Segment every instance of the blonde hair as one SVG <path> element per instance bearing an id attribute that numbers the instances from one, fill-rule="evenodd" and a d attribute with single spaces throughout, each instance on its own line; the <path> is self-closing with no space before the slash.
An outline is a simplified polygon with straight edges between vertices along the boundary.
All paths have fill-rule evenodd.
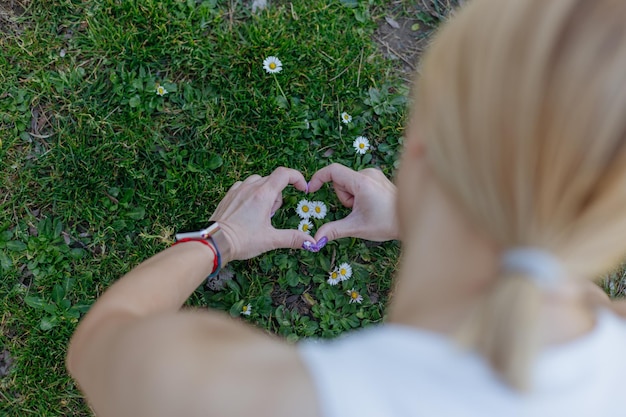
<path id="1" fill-rule="evenodd" d="M 572 276 L 596 277 L 616 266 L 626 253 L 626 103 L 626 2 L 620 0 L 471 0 L 438 34 L 422 62 L 422 72 L 416 87 L 415 125 L 426 150 L 426 159 L 447 192 L 503 249 L 522 246 L 542 248 L 558 257 Z M 538 345 L 537 311 L 540 305 L 541 289 L 521 275 L 503 272 L 487 297 L 477 326 L 473 327 L 472 344 L 513 387 L 528 388 L 529 370 Z"/>

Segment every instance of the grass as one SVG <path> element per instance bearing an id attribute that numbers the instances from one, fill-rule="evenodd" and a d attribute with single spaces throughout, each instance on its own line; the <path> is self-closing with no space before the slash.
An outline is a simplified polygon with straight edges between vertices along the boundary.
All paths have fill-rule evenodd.
<path id="1" fill-rule="evenodd" d="M 230 185 L 254 173 L 267 175 L 279 164 L 300 169 L 307 176 L 334 161 L 353 167 L 378 166 L 391 177 L 402 138 L 407 90 L 395 72 L 396 64 L 383 58 L 371 38 L 387 7 L 384 1 L 275 1 L 270 8 L 254 16 L 241 1 L 175 1 L 56 0 L 32 3 L 0 40 L 4 52 L 0 57 L 0 171 L 0 352 L 8 352 L 14 363 L 0 381 L 0 416 L 87 416 L 91 413 L 64 369 L 65 349 L 76 323 L 103 290 L 138 263 L 170 244 L 176 230 L 201 228 Z M 218 308 L 239 317 L 243 305 L 252 305 L 252 314 L 241 318 L 292 340 L 310 336 L 331 338 L 349 329 L 381 321 L 399 251 L 396 243 L 376 245 L 346 238 L 328 245 L 319 255 L 283 250 L 230 266 L 234 277 L 221 292 L 199 287 L 188 304 Z M 299 222 L 294 210 L 302 195 L 287 189 L 284 208 L 274 217 L 275 226 L 295 228 Z M 355 275 L 347 282 L 334 288 L 325 283 L 331 268 L 341 262 L 350 262 Z M 312 197 L 329 205 L 328 221 L 346 214 L 328 186 Z M 279 56 L 285 67 L 275 79 L 261 68 L 264 57 Z M 359 134 L 369 137 L 374 148 L 362 157 L 356 157 L 351 143 Z M 363 304 L 349 304 L 345 291 L 354 287 L 365 297 Z M 339 116 L 344 110 L 353 116 L 352 124 L 342 125 Z M 155 95 L 157 84 L 169 91 L 164 97 Z"/>
<path id="2" fill-rule="evenodd" d="M 279 165 L 300 169 L 307 177 L 328 163 L 339 162 L 357 169 L 375 165 L 392 177 L 402 140 L 407 89 L 396 61 L 386 60 L 373 40 L 377 27 L 388 13 L 415 20 L 430 29 L 438 24 L 454 1 L 423 1 L 418 9 L 409 2 L 308 0 L 278 1 L 256 16 L 241 1 L 117 0 L 52 0 L 28 4 L 24 16 L 2 28 L 0 69 L 0 353 L 8 352 L 13 364 L 6 373 L 0 355 L 0 416 L 90 416 L 90 411 L 63 367 L 66 346 L 80 316 L 115 279 L 170 243 L 176 230 L 201 228 L 231 184 L 254 173 L 266 175 Z M 233 278 L 221 292 L 202 286 L 191 297 L 189 305 L 218 308 L 293 341 L 306 337 L 332 338 L 347 330 L 382 321 L 398 254 L 397 243 L 376 244 L 344 238 L 330 244 L 319 254 L 285 250 L 230 265 Z M 302 195 L 287 189 L 284 206 L 274 217 L 275 226 L 295 228 L 299 220 L 294 210 Z M 350 262 L 355 274 L 350 280 L 333 288 L 325 283 L 330 269 L 342 262 Z M 330 206 L 326 222 L 346 214 L 328 186 L 311 197 Z M 285 67 L 275 78 L 261 69 L 264 57 L 278 55 Z M 361 134 L 371 139 L 372 151 L 356 158 L 351 141 Z M 355 287 L 364 297 L 363 304 L 349 304 L 345 291 Z M 616 277 L 609 286 L 614 296 L 623 291 L 623 277 Z M 346 111 L 354 118 L 350 125 L 340 124 L 340 113 Z M 243 305 L 252 305 L 251 316 L 240 316 Z M 164 97 L 155 95 L 157 84 L 169 91 Z"/>

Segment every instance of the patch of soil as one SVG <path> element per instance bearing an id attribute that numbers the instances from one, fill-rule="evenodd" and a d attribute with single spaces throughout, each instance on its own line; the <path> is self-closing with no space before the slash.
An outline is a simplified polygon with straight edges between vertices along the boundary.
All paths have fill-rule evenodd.
<path id="1" fill-rule="evenodd" d="M 272 302 L 274 306 L 284 305 L 290 312 L 296 312 L 301 315 L 310 315 L 310 305 L 303 295 L 292 294 L 292 293 L 283 289 L 279 285 L 275 285 L 271 294 Z M 307 293 L 311 289 L 308 287 L 303 294 Z"/>
<path id="2" fill-rule="evenodd" d="M 4 376 L 8 375 L 9 371 L 10 371 L 13 360 L 7 350 L 2 350 L 4 351 L 0 351 L 0 378 L 3 378 Z"/>
<path id="3" fill-rule="evenodd" d="M 16 22 L 17 18 L 23 15 L 27 7 L 30 0 L 0 0 L 0 32 L 9 33 L 19 33 L 21 29 L 20 25 Z"/>
<path id="4" fill-rule="evenodd" d="M 380 19 L 378 27 L 374 35 L 374 40 L 378 45 L 381 52 L 386 58 L 398 61 L 398 70 L 401 76 L 408 84 L 412 83 L 413 74 L 418 68 L 419 58 L 427 46 L 433 33 L 437 27 L 437 22 L 445 20 L 449 14 L 452 14 L 455 8 L 463 4 L 465 0 L 422 0 L 403 12 L 399 10 L 396 3 L 392 3 L 390 8 L 386 12 L 384 18 Z M 419 20 L 420 13 L 433 23 L 426 23 L 423 19 Z"/>
<path id="5" fill-rule="evenodd" d="M 432 32 L 432 28 L 426 26 L 416 18 L 402 17 L 393 18 L 395 17 L 386 16 L 386 18 L 381 20 L 378 28 L 374 35 L 374 39 L 378 45 L 383 56 L 389 59 L 399 61 L 399 70 L 407 75 L 413 73 L 417 66 L 417 62 L 418 58 L 427 44 L 428 40 L 428 35 Z M 413 30 L 418 26 L 418 30 Z"/>
<path id="6" fill-rule="evenodd" d="M 234 272 L 227 266 L 219 271 L 217 276 L 207 281 L 206 287 L 213 291 L 219 291 L 223 290 L 226 286 L 227 281 L 232 280 L 234 276 Z"/>

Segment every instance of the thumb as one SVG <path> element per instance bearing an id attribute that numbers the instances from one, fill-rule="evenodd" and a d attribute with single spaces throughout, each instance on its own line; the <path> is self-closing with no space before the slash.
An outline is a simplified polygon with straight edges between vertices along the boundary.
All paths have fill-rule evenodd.
<path id="1" fill-rule="evenodd" d="M 312 237 L 306 233 L 298 230 L 280 229 L 275 231 L 275 237 L 273 241 L 274 249 L 287 248 L 300 249 L 305 241 L 308 241 L 315 245 L 316 242 Z"/>
<path id="2" fill-rule="evenodd" d="M 330 241 L 345 237 L 356 237 L 355 234 L 354 220 L 350 215 L 342 219 L 324 224 L 318 229 L 315 235 L 316 241 L 319 241 L 324 236 Z"/>

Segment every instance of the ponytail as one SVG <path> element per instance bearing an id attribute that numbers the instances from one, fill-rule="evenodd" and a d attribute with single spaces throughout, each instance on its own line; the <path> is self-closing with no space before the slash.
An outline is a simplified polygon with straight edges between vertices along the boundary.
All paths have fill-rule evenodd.
<path id="1" fill-rule="evenodd" d="M 492 290 L 487 293 L 478 309 L 460 335 L 462 344 L 482 355 L 505 382 L 521 391 L 527 391 L 530 387 L 530 379 L 533 360 L 539 348 L 539 325 L 538 320 L 542 290 L 532 279 L 518 272 L 505 272 L 499 277 Z"/>

